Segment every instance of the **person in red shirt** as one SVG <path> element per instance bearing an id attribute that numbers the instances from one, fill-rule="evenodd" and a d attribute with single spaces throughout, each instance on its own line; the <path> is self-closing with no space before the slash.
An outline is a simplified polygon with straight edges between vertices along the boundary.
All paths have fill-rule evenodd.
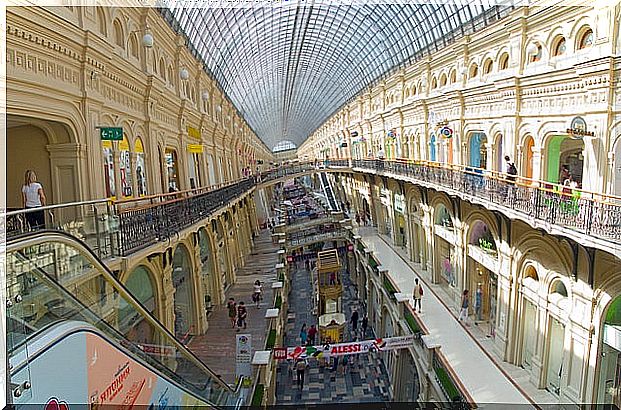
<path id="1" fill-rule="evenodd" d="M 308 345 L 314 345 L 315 341 L 315 337 L 317 333 L 317 330 L 314 324 L 309 328 L 308 333 Z"/>

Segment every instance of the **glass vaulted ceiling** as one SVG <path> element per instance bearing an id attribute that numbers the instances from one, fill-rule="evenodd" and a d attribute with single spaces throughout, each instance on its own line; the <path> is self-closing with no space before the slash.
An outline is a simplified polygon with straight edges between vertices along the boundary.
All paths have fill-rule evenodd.
<path id="1" fill-rule="evenodd" d="M 512 7 L 508 2 L 451 0 L 424 2 L 386 1 L 337 3 L 325 1 L 301 0 L 283 2 L 223 3 L 180 0 L 169 3 L 162 11 L 172 27 L 186 36 L 189 48 L 206 66 L 258 136 L 272 149 L 280 140 L 291 140 L 298 146 L 340 107 L 362 90 L 393 70 L 444 47 L 459 37 L 473 32 L 506 15 Z"/>

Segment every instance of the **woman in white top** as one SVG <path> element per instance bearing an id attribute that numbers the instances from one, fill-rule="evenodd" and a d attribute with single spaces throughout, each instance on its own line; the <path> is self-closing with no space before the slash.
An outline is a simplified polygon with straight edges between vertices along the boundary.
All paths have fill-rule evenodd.
<path id="1" fill-rule="evenodd" d="M 25 180 L 22 189 L 22 200 L 24 208 L 28 209 L 45 206 L 46 202 L 46 198 L 41 184 L 37 182 L 37 178 L 35 172 L 31 170 L 27 170 L 25 174 Z M 36 229 L 45 226 L 45 219 L 43 209 L 38 211 L 33 211 L 25 214 L 27 222 L 32 229 Z"/>
<path id="2" fill-rule="evenodd" d="M 252 298 L 255 303 L 257 308 L 260 308 L 260 302 L 262 298 L 262 286 L 260 281 L 256 280 L 254 284 L 254 290 Z"/>

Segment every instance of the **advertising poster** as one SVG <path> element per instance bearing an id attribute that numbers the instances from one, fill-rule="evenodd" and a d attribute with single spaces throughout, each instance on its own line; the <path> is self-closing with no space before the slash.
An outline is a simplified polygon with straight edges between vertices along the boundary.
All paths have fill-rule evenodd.
<path id="1" fill-rule="evenodd" d="M 145 157 L 143 145 L 141 140 L 137 139 L 135 143 L 135 147 L 134 149 L 136 157 L 136 176 L 137 184 L 138 196 L 145 196 L 147 192 L 146 183 L 146 178 Z"/>
<path id="2" fill-rule="evenodd" d="M 299 346 L 287 348 L 287 359 L 297 360 L 298 358 L 319 357 L 345 356 L 346 355 L 393 350 L 411 347 L 415 340 L 415 335 L 408 335 L 399 337 L 383 338 L 344 343 L 320 345 L 316 346 Z"/>

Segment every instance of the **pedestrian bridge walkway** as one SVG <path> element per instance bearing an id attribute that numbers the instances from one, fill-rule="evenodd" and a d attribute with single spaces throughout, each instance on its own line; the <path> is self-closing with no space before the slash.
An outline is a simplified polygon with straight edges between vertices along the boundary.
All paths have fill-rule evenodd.
<path id="1" fill-rule="evenodd" d="M 435 342 L 441 346 L 441 350 L 462 383 L 476 403 L 482 406 L 488 403 L 501 403 L 527 405 L 531 403 L 529 399 L 499 368 L 494 362 L 476 343 L 434 292 L 412 268 L 399 255 L 395 250 L 379 237 L 375 228 L 363 227 L 357 230 L 367 248 L 372 251 L 379 264 L 388 270 L 389 274 L 402 293 L 411 295 L 414 287 L 414 278 L 421 280 L 426 291 L 422 303 L 422 312 L 419 316 Z"/>

